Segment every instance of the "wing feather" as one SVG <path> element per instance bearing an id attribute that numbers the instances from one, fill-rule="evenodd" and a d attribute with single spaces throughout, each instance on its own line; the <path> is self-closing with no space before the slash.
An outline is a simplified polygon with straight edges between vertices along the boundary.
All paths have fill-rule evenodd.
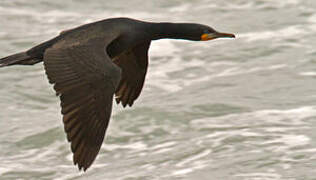
<path id="1" fill-rule="evenodd" d="M 115 57 L 114 63 L 118 65 L 122 70 L 122 77 L 119 85 L 115 93 L 116 97 L 116 101 L 118 104 L 121 102 L 124 108 L 127 105 L 132 106 L 134 102 L 139 96 L 141 92 L 144 82 L 147 70 L 148 62 L 148 50 L 151 42 L 145 42 L 136 46 L 129 51 L 128 51 L 116 58 Z"/>
<path id="2" fill-rule="evenodd" d="M 73 158 L 74 164 L 78 164 L 79 169 L 87 169 L 94 161 L 101 147 L 109 121 L 112 109 L 112 105 L 113 95 L 120 80 L 120 70 L 111 60 L 105 52 L 105 48 L 106 44 L 96 44 L 96 42 L 103 42 L 99 38 L 83 45 L 77 45 L 66 47 L 52 47 L 46 50 L 44 57 L 44 66 L 50 83 L 54 84 L 54 88 L 56 92 L 60 96 L 64 127 L 68 139 L 71 143 L 71 149 L 74 154 Z"/>

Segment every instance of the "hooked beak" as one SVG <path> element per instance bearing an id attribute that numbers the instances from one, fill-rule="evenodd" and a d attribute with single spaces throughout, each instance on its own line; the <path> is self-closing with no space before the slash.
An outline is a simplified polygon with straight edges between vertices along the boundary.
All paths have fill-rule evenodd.
<path id="1" fill-rule="evenodd" d="M 210 33 L 208 34 L 206 33 L 201 36 L 201 40 L 204 41 L 212 40 L 218 38 L 235 38 L 235 35 L 234 34 L 226 33 L 214 32 L 216 33 Z"/>

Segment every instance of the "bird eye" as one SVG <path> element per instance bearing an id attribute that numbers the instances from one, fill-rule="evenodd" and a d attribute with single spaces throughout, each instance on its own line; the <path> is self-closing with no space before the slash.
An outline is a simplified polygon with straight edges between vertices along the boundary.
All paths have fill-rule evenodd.
<path id="1" fill-rule="evenodd" d="M 209 30 L 204 30 L 203 33 L 205 34 L 209 34 Z"/>

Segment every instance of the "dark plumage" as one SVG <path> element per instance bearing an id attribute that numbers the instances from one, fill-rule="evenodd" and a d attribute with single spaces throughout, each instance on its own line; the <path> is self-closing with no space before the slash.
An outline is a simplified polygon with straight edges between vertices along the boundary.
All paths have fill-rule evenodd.
<path id="1" fill-rule="evenodd" d="M 124 107 L 127 105 L 132 106 L 134 102 L 139 96 L 143 86 L 148 64 L 148 51 L 151 41 L 164 38 L 194 40 L 192 41 L 209 40 L 224 37 L 236 37 L 232 34 L 220 33 L 209 27 L 201 24 L 181 23 L 150 23 L 127 18 L 112 18 L 88 24 L 72 29 L 64 31 L 58 36 L 27 51 L 16 54 L 0 59 L 0 67 L 14 65 L 32 65 L 43 61 L 45 70 L 50 83 L 54 84 L 54 88 L 61 101 L 64 126 L 68 141 L 71 142 L 71 149 L 74 154 L 73 159 L 74 163 L 85 170 L 93 163 L 99 151 L 102 144 L 111 114 L 113 97 L 114 93 L 117 104 L 121 102 Z"/>

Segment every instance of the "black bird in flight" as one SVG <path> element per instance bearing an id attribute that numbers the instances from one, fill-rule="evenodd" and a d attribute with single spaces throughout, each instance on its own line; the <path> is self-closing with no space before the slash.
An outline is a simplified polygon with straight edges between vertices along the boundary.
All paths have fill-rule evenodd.
<path id="1" fill-rule="evenodd" d="M 139 96 L 143 86 L 148 64 L 148 51 L 151 41 L 165 38 L 190 40 L 195 41 L 205 41 L 220 38 L 234 38 L 235 34 L 221 33 L 206 25 L 189 23 L 158 23 L 146 22 L 128 18 L 112 18 L 84 25 L 68 30 L 62 32 L 56 37 L 50 40 L 40 44 L 24 52 L 19 53 L 0 59 L 0 67 L 15 65 L 32 65 L 43 61 L 45 70 L 50 83 L 54 85 L 55 92 L 60 98 L 63 117 L 64 128 L 73 153 L 73 160 L 75 165 L 78 164 L 79 170 L 89 168 L 95 159 L 101 147 L 109 121 L 111 115 L 113 96 L 115 93 L 115 99 L 117 103 L 121 103 L 124 107 L 127 105 L 132 106 L 134 102 Z"/>

